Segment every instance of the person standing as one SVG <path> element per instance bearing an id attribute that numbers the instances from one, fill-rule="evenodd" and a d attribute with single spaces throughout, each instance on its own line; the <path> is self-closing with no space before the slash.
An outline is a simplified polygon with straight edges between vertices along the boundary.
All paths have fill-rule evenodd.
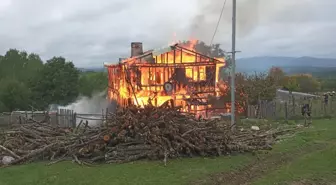
<path id="1" fill-rule="evenodd" d="M 323 97 L 324 95 L 324 104 L 327 105 L 328 105 L 329 98 L 329 94 L 328 93 L 324 93 Z"/>
<path id="2" fill-rule="evenodd" d="M 305 119 L 305 126 L 309 126 L 312 123 L 311 112 L 310 99 L 308 97 L 304 97 L 303 100 L 303 104 L 301 108 L 302 117 L 303 115 Z"/>

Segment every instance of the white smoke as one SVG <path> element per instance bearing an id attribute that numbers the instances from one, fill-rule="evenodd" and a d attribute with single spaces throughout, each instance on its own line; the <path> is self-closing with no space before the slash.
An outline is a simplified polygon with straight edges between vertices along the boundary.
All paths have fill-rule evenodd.
<path id="1" fill-rule="evenodd" d="M 105 92 L 96 93 L 91 96 L 93 97 L 79 97 L 77 101 L 67 106 L 66 106 L 62 108 L 74 110 L 76 112 L 82 114 L 100 114 L 102 113 L 102 109 L 106 109 L 107 105 L 108 105 L 108 101 L 106 98 L 106 92 L 104 91 Z"/>
<path id="2" fill-rule="evenodd" d="M 101 124 L 102 122 L 101 118 L 106 112 L 106 108 L 108 108 L 109 104 L 109 102 L 106 97 L 106 92 L 104 91 L 105 92 L 96 93 L 91 96 L 93 97 L 79 97 L 77 101 L 67 106 L 61 107 L 58 108 L 62 109 L 66 109 L 73 110 L 77 115 L 76 125 L 78 125 L 82 119 L 84 123 L 88 121 L 89 126 L 95 126 Z"/>

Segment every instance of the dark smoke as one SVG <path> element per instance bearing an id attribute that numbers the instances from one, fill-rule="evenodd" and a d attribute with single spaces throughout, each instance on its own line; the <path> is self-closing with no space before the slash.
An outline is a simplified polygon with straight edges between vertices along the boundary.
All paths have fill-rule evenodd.
<path id="1" fill-rule="evenodd" d="M 256 29 L 259 25 L 263 24 L 279 19 L 279 15 L 284 17 L 288 17 L 290 15 L 283 15 L 286 9 L 295 7 L 299 4 L 286 0 L 237 0 L 237 38 L 243 38 L 248 35 Z M 190 34 L 194 37 L 205 41 L 208 45 L 211 40 L 213 34 L 224 2 L 224 0 L 214 0 L 210 1 L 198 0 L 199 7 L 198 8 L 198 14 L 194 18 L 190 30 L 191 28 Z M 225 8 L 223 14 L 215 40 L 221 40 L 224 34 L 226 38 L 230 38 L 231 31 L 232 17 L 232 0 L 227 0 Z"/>

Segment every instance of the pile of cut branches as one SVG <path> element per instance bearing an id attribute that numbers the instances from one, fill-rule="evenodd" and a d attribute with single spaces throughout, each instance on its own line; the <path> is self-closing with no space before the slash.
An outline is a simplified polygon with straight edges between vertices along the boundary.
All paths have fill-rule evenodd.
<path id="1" fill-rule="evenodd" d="M 72 160 L 80 164 L 115 163 L 123 163 L 143 159 L 156 160 L 160 159 L 166 161 L 171 158 L 201 156 L 215 156 L 228 154 L 232 152 L 251 152 L 257 150 L 271 149 L 271 146 L 276 136 L 280 132 L 264 131 L 238 130 L 232 134 L 230 127 L 225 122 L 217 120 L 200 120 L 195 118 L 195 116 L 181 113 L 176 108 L 164 108 L 148 106 L 144 108 L 133 107 L 120 109 L 114 114 L 109 114 L 105 123 L 95 127 L 90 127 L 87 122 L 79 124 L 76 128 L 63 128 L 59 126 L 54 126 L 48 123 L 34 121 L 28 124 L 14 125 L 9 129 L 0 133 L 0 158 L 8 157 L 11 159 L 5 165 L 12 165 L 36 161 L 47 160 L 51 161 L 50 164 L 65 160 Z"/>

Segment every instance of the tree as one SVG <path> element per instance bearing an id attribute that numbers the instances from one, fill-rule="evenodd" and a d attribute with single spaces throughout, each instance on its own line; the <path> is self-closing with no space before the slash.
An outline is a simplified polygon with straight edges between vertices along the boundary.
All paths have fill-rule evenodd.
<path id="1" fill-rule="evenodd" d="M 335 91 L 336 89 L 336 79 L 332 79 L 334 78 L 330 79 L 321 79 L 319 80 L 321 84 L 321 90 L 326 91 Z"/>
<path id="2" fill-rule="evenodd" d="M 266 73 L 256 73 L 253 75 L 251 75 L 247 77 L 247 81 L 245 87 L 248 98 L 248 103 L 251 104 L 256 104 L 261 100 L 273 100 L 275 96 L 277 87 L 275 82 L 273 78 L 272 78 Z"/>
<path id="3" fill-rule="evenodd" d="M 36 75 L 38 70 L 40 70 L 43 66 L 42 60 L 40 58 L 37 54 L 28 54 L 27 52 L 23 51 L 19 51 L 15 49 L 10 49 L 10 50 L 6 52 L 5 56 L 1 57 L 0 58 L 0 79 L 5 78 L 14 78 L 20 81 L 25 83 L 35 76 Z"/>
<path id="4" fill-rule="evenodd" d="M 84 96 L 91 97 L 94 93 L 99 92 L 101 92 L 107 89 L 108 80 L 107 75 L 107 73 L 103 72 L 88 72 L 81 74 L 81 75 L 79 79 L 79 90 L 80 94 Z"/>
<path id="5" fill-rule="evenodd" d="M 31 92 L 25 85 L 25 84 L 15 79 L 2 79 L 0 83 L 0 110 L 1 112 L 6 111 L 13 111 L 17 109 L 22 110 L 26 110 L 28 109 L 31 102 L 30 100 Z"/>
<path id="6" fill-rule="evenodd" d="M 269 77 L 266 73 L 256 73 L 253 75 L 248 75 L 240 73 L 236 74 L 235 86 L 236 104 L 238 109 L 240 113 L 247 111 L 247 105 L 258 105 L 259 100 L 273 100 L 276 94 L 276 88 L 273 78 Z M 220 81 L 218 85 L 220 92 L 220 100 L 217 102 L 230 102 L 231 100 L 230 79 L 224 81 Z M 210 97 L 209 101 L 215 103 L 216 99 Z"/>
<path id="7" fill-rule="evenodd" d="M 204 42 L 198 41 L 195 46 L 195 50 L 200 53 L 207 56 L 219 58 L 220 57 L 225 57 L 225 51 L 220 48 L 220 44 L 213 44 L 210 46 L 205 44 Z"/>
<path id="8" fill-rule="evenodd" d="M 284 88 L 289 91 L 291 92 L 294 91 L 307 92 L 305 93 L 314 92 L 319 92 L 317 91 L 321 90 L 321 83 L 315 78 L 312 75 L 308 74 L 294 74 L 296 75 L 286 76 L 284 79 Z"/>
<path id="9" fill-rule="evenodd" d="M 0 79 L 1 83 L 0 92 L 1 95 L 0 100 L 0 111 L 9 111 L 17 109 L 23 110 L 24 109 L 29 108 L 31 93 L 28 81 L 29 83 L 38 73 L 43 66 L 43 62 L 38 55 L 33 53 L 29 54 L 25 51 L 21 51 L 14 49 L 9 49 L 4 56 L 0 56 Z"/>
<path id="10" fill-rule="evenodd" d="M 288 91 L 289 91 L 289 98 L 291 101 L 293 106 L 294 107 L 295 107 L 295 98 L 293 95 L 293 91 L 300 91 L 300 84 L 298 82 L 296 77 L 292 75 L 293 76 L 286 76 L 284 79 L 284 89 Z M 295 108 L 294 108 L 293 108 L 294 113 L 295 112 Z"/>
<path id="11" fill-rule="evenodd" d="M 315 78 L 312 75 L 308 74 L 296 74 L 298 75 L 293 75 L 293 78 L 295 78 L 297 82 L 298 83 L 300 88 L 299 88 L 301 92 L 308 92 L 306 93 L 312 92 L 316 92 L 320 90 L 321 88 L 321 83 Z"/>
<path id="12" fill-rule="evenodd" d="M 268 76 L 274 80 L 276 86 L 280 87 L 283 86 L 285 74 L 283 70 L 279 67 L 274 67 L 270 68 L 270 69 L 268 73 Z"/>
<path id="13" fill-rule="evenodd" d="M 79 94 L 79 71 L 77 70 L 72 62 L 68 62 L 62 57 L 53 57 L 52 59 L 48 60 L 41 70 L 39 74 L 31 83 L 32 88 L 34 95 L 33 99 L 35 103 L 33 107 L 42 108 L 46 108 L 48 105 L 53 103 L 62 105 L 66 105 L 76 100 Z"/>
<path id="14" fill-rule="evenodd" d="M 4 112 L 8 111 L 8 109 L 2 101 L 0 99 L 0 112 Z"/>
<path id="15" fill-rule="evenodd" d="M 289 91 L 290 92 L 296 91 L 300 91 L 300 86 L 295 76 L 285 76 L 284 81 L 284 89 Z"/>

